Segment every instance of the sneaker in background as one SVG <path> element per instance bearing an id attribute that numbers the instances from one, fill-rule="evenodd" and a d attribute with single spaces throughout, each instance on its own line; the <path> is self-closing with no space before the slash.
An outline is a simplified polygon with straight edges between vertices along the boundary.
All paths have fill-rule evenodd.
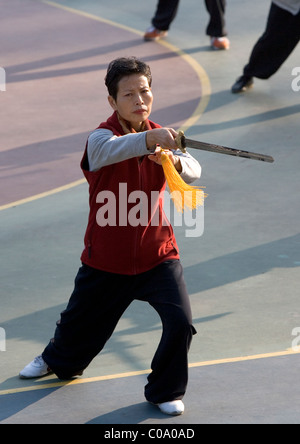
<path id="1" fill-rule="evenodd" d="M 146 41 L 157 40 L 167 36 L 168 32 L 166 31 L 159 30 L 152 26 L 146 30 L 146 31 L 144 35 L 144 40 Z"/>
<path id="2" fill-rule="evenodd" d="M 228 38 L 226 37 L 211 37 L 211 45 L 212 49 L 217 50 L 228 50 L 230 47 L 230 42 Z"/>

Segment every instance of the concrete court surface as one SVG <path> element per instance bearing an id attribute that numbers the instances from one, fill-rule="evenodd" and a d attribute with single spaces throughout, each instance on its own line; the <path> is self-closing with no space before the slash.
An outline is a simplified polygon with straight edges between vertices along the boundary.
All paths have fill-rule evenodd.
<path id="1" fill-rule="evenodd" d="M 299 215 L 299 143 L 300 91 L 292 90 L 293 68 L 300 66 L 300 46 L 296 49 L 277 74 L 267 81 L 256 80 L 253 90 L 243 95 L 231 95 L 230 88 L 246 62 L 253 45 L 264 29 L 269 2 L 228 0 L 226 17 L 231 49 L 225 52 L 211 52 L 205 32 L 207 15 L 203 4 L 192 0 L 182 3 L 165 43 L 144 43 L 141 37 L 155 9 L 156 2 L 128 2 L 78 1 L 45 2 L 29 0 L 0 0 L 2 17 L 0 66 L 6 70 L 6 92 L 0 91 L 1 159 L 0 204 L 1 208 L 0 423 L 196 424 L 201 423 L 300 423 L 299 362 L 297 348 L 300 343 L 299 276 L 300 254 Z M 39 381 L 22 381 L 17 378 L 18 371 L 44 348 L 70 295 L 78 267 L 87 216 L 87 187 L 82 178 L 79 164 L 86 137 L 109 113 L 103 81 L 107 63 L 118 55 L 137 55 L 150 63 L 153 71 L 155 100 L 152 118 L 165 126 L 184 127 L 187 137 L 273 155 L 274 165 L 191 150 L 202 166 L 203 174 L 199 184 L 204 185 L 209 196 L 205 204 L 205 227 L 202 237 L 187 237 L 185 225 L 176 228 L 197 331 L 190 353 L 190 384 L 185 398 L 186 412 L 181 418 L 167 418 L 143 400 L 143 387 L 153 354 L 160 337 L 160 322 L 155 313 L 143 303 L 135 303 L 128 309 L 103 352 L 94 360 L 82 378 L 71 384 L 62 384 L 52 376 Z"/>

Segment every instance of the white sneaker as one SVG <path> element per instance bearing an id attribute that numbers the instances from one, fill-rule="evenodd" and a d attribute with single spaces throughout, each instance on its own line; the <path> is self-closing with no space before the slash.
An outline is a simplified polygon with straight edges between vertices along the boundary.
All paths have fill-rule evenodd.
<path id="1" fill-rule="evenodd" d="M 185 408 L 183 402 L 180 400 L 176 400 L 174 401 L 166 402 L 158 404 L 158 406 L 162 413 L 175 416 L 183 414 Z"/>
<path id="2" fill-rule="evenodd" d="M 19 374 L 20 379 L 28 379 L 41 377 L 51 373 L 51 368 L 50 370 L 47 364 L 46 364 L 41 355 L 36 357 L 33 361 L 26 366 L 24 368 Z"/>
<path id="3" fill-rule="evenodd" d="M 146 31 L 144 35 L 144 40 L 146 41 L 157 40 L 167 36 L 168 34 L 168 32 L 167 31 L 159 30 L 152 26 L 150 26 Z"/>

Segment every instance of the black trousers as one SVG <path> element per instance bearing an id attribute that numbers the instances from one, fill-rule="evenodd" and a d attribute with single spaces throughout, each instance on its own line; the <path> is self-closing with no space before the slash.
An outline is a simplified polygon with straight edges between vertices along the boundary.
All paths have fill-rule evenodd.
<path id="1" fill-rule="evenodd" d="M 263 79 L 268 79 L 278 70 L 295 48 L 300 39 L 300 12 L 295 16 L 283 9 L 272 3 L 268 17 L 265 31 L 254 46 L 248 63 L 244 68 L 244 75 L 251 77 L 255 77 Z"/>
<path id="2" fill-rule="evenodd" d="M 189 298 L 186 290 L 181 263 L 177 261 L 167 261 L 147 272 L 133 276 L 122 275 L 104 272 L 84 265 L 80 268 L 75 281 L 75 287 L 65 311 L 61 312 L 61 318 L 57 325 L 54 337 L 43 352 L 43 359 L 59 378 L 68 379 L 84 370 L 95 356 L 100 352 L 112 334 L 121 316 L 134 299 L 148 302 L 158 313 L 162 322 L 162 336 L 151 365 L 152 371 L 148 377 L 148 383 L 145 388 L 145 396 L 148 401 L 155 403 L 160 403 L 182 398 L 186 390 L 188 379 L 188 352 L 195 329 L 192 325 L 192 318 Z"/>
<path id="3" fill-rule="evenodd" d="M 210 20 L 206 29 L 206 34 L 213 37 L 219 37 L 227 35 L 225 27 L 225 14 L 226 0 L 205 0 L 206 8 L 210 16 Z M 160 30 L 168 30 L 172 22 L 175 18 L 177 13 L 179 4 L 179 0 L 159 0 L 157 6 L 155 14 L 152 20 L 152 23 L 154 27 Z"/>

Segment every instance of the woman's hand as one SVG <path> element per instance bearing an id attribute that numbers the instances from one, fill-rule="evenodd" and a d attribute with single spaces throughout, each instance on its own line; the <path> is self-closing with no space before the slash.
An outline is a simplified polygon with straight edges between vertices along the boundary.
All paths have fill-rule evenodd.
<path id="1" fill-rule="evenodd" d="M 170 128 L 158 128 L 151 130 L 147 131 L 146 136 L 146 140 L 147 148 L 149 149 L 153 149 L 153 147 L 159 145 L 161 148 L 166 149 L 176 150 L 178 148 L 176 144 L 175 139 L 176 138 L 178 134 L 174 129 Z"/>
<path id="2" fill-rule="evenodd" d="M 174 155 L 172 150 L 178 149 L 175 140 L 178 134 L 173 128 L 158 128 L 151 130 L 147 131 L 146 138 L 147 148 L 150 149 L 156 148 L 154 153 L 148 156 L 150 160 L 151 160 L 160 165 L 161 165 L 161 149 L 163 149 L 165 154 L 169 156 L 176 169 L 180 173 L 182 170 L 182 168 L 179 156 Z"/>
<path id="3" fill-rule="evenodd" d="M 169 150 L 165 150 L 162 152 L 168 156 L 174 165 L 176 169 L 180 174 L 182 170 L 181 162 L 180 161 L 180 157 L 173 154 L 173 151 Z M 157 147 L 154 153 L 148 156 L 149 159 L 160 165 L 162 164 L 161 160 L 161 156 L 162 150 L 160 147 Z"/>

